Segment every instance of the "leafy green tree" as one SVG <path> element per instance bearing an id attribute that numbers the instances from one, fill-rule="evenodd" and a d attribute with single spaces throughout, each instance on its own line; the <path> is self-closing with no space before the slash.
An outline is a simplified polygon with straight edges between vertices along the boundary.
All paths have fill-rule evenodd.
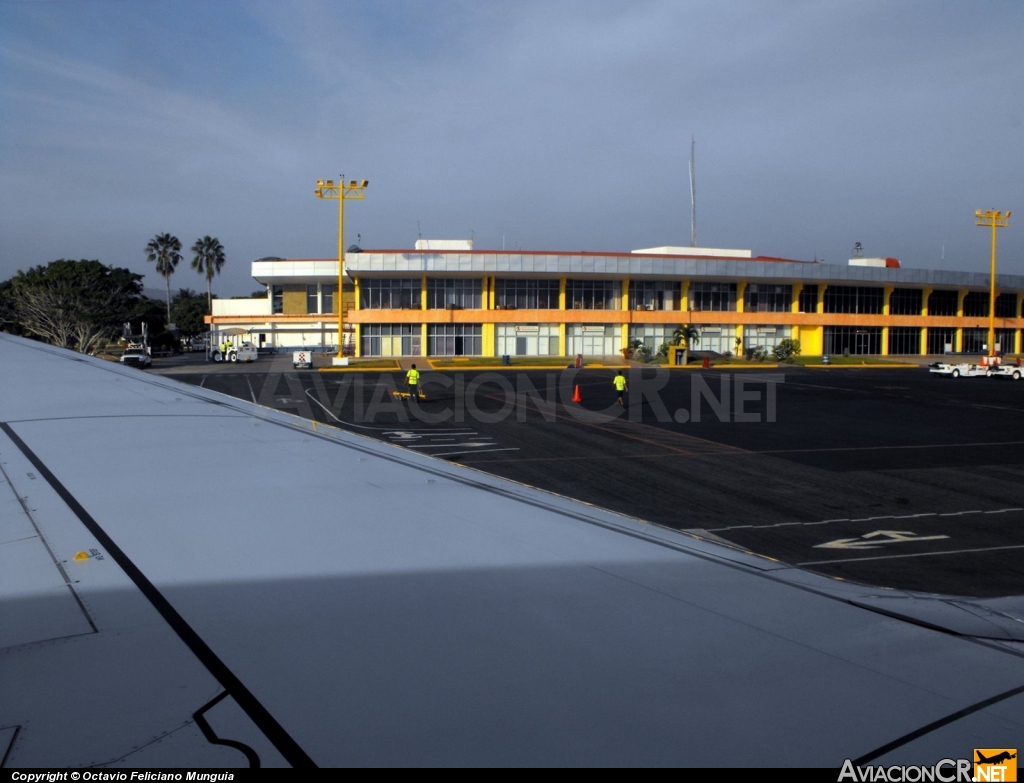
<path id="1" fill-rule="evenodd" d="M 212 296 L 211 289 L 214 276 L 219 274 L 225 262 L 225 251 L 218 239 L 207 235 L 196 241 L 191 249 L 194 256 L 191 264 L 192 268 L 206 277 L 208 292 L 208 312 L 212 315 Z"/>
<path id="2" fill-rule="evenodd" d="M 192 337 L 206 332 L 208 328 L 204 319 L 207 312 L 207 303 L 201 295 L 186 289 L 181 289 L 173 299 L 171 311 L 174 322 L 184 337 Z"/>
<path id="3" fill-rule="evenodd" d="M 82 352 L 91 352 L 100 341 L 112 335 L 123 322 L 129 319 L 137 309 L 142 288 L 142 276 L 125 269 L 106 266 L 95 260 L 60 260 L 19 272 L 10 282 L 18 324 L 26 333 L 40 337 L 60 347 L 75 348 Z"/>
<path id="4" fill-rule="evenodd" d="M 182 248 L 180 240 L 168 233 L 156 235 L 145 247 L 147 261 L 155 263 L 157 272 L 164 277 L 167 291 L 167 322 L 171 322 L 170 308 L 171 300 L 169 283 L 170 279 L 182 257 L 180 252 Z"/>
<path id="5" fill-rule="evenodd" d="M 700 340 L 700 331 L 698 327 L 692 324 L 681 324 L 673 331 L 673 337 L 676 345 L 688 348 L 698 345 Z"/>
<path id="6" fill-rule="evenodd" d="M 792 338 L 785 338 L 778 343 L 773 349 L 773 355 L 776 361 L 792 363 L 796 357 L 800 355 L 801 351 L 800 341 Z"/>
<path id="7" fill-rule="evenodd" d="M 17 334 L 21 332 L 20 326 L 15 307 L 15 301 L 13 281 L 11 280 L 0 282 L 0 331 L 5 331 Z"/>
<path id="8" fill-rule="evenodd" d="M 681 324 L 673 331 L 673 338 L 675 341 L 675 345 L 684 347 L 684 364 L 688 363 L 690 349 L 698 344 L 700 340 L 700 332 L 699 328 L 692 324 Z"/>
<path id="9" fill-rule="evenodd" d="M 139 328 L 133 330 L 137 333 L 141 330 L 141 322 L 147 322 L 150 335 L 155 335 L 166 330 L 166 325 L 171 322 L 167 321 L 166 303 L 143 295 L 139 300 L 132 315 L 133 327 L 138 324 Z"/>

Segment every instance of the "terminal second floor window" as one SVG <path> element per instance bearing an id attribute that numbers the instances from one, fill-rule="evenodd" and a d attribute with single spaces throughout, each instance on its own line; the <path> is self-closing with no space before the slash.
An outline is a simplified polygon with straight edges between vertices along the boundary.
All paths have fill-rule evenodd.
<path id="1" fill-rule="evenodd" d="M 321 285 L 321 312 L 326 314 L 329 313 L 336 313 L 334 302 L 335 294 L 337 287 L 336 285 Z"/>
<path id="2" fill-rule="evenodd" d="M 824 298 L 824 312 L 833 313 L 879 314 L 883 313 L 884 297 L 884 289 L 879 287 L 836 286 L 830 285 L 826 287 Z M 860 353 L 877 353 L 877 351 L 864 351 Z"/>
<path id="3" fill-rule="evenodd" d="M 957 290 L 936 290 L 930 294 L 927 301 L 928 316 L 957 316 L 958 300 L 959 296 Z"/>
<path id="4" fill-rule="evenodd" d="M 283 314 L 283 286 L 275 285 L 272 288 L 272 314 Z"/>
<path id="5" fill-rule="evenodd" d="M 996 299 L 995 310 L 995 316 L 998 318 L 1012 318 L 1016 317 L 1017 303 L 1017 295 L 1009 293 L 998 294 Z"/>
<path id="6" fill-rule="evenodd" d="M 744 308 L 746 312 L 790 312 L 792 304 L 792 286 L 788 285 L 756 283 L 746 285 Z"/>
<path id="7" fill-rule="evenodd" d="M 812 285 L 804 285 L 799 294 L 799 312 L 804 313 L 815 313 L 817 310 L 819 290 L 818 284 Z"/>
<path id="8" fill-rule="evenodd" d="M 462 279 L 428 278 L 427 303 L 427 309 L 482 309 L 482 281 L 478 279 Z"/>
<path id="9" fill-rule="evenodd" d="M 966 317 L 987 317 L 989 314 L 989 292 L 969 291 L 965 296 L 963 302 L 963 315 Z"/>
<path id="10" fill-rule="evenodd" d="M 566 308 L 571 309 L 620 309 L 621 285 L 619 281 L 607 280 L 568 280 L 566 284 Z"/>
<path id="11" fill-rule="evenodd" d="M 559 280 L 529 279 L 508 279 L 498 278 L 495 282 L 495 306 L 500 309 L 559 309 Z"/>
<path id="12" fill-rule="evenodd" d="M 632 310 L 679 310 L 681 301 L 681 282 L 675 281 L 631 280 L 629 291 L 630 298 L 629 305 Z"/>
<path id="13" fill-rule="evenodd" d="M 318 285 L 314 284 L 306 285 L 306 295 L 307 305 L 306 312 L 309 314 L 316 314 L 320 312 L 319 305 L 319 296 Z"/>
<path id="14" fill-rule="evenodd" d="M 690 302 L 690 309 L 696 311 L 736 311 L 737 287 L 735 283 L 697 282 L 691 283 L 689 296 Z"/>
<path id="15" fill-rule="evenodd" d="M 362 278 L 360 282 L 360 309 L 420 309 L 422 300 L 421 293 L 421 281 L 415 278 L 411 279 L 403 278 Z"/>
<path id="16" fill-rule="evenodd" d="M 920 315 L 922 311 L 923 293 L 922 289 L 915 289 L 895 288 L 890 297 L 890 315 Z M 901 351 L 896 353 L 910 353 L 913 351 Z"/>

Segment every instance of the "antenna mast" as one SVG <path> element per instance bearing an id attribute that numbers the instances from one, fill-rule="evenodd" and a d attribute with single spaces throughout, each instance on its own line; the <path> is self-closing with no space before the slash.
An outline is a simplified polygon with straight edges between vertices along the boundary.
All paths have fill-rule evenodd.
<path id="1" fill-rule="evenodd" d="M 696 215 L 695 184 L 695 138 L 692 134 L 691 139 L 691 158 L 689 167 L 690 179 L 691 203 L 691 238 L 690 247 L 696 247 L 697 238 Z"/>

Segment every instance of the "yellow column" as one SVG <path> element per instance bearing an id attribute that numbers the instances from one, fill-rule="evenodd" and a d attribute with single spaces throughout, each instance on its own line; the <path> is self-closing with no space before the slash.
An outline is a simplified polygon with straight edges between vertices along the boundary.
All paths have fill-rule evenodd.
<path id="1" fill-rule="evenodd" d="M 800 329 L 801 351 L 802 355 L 811 355 L 815 356 L 823 354 L 823 326 L 805 326 Z"/>
<path id="2" fill-rule="evenodd" d="M 630 297 L 629 293 L 630 289 L 630 282 L 628 278 L 622 279 L 622 296 L 621 309 L 628 311 L 630 308 Z M 621 328 L 620 350 L 628 348 L 630 340 L 628 323 L 622 323 Z"/>
<path id="3" fill-rule="evenodd" d="M 428 325 L 425 323 L 420 324 L 421 334 L 421 348 L 420 355 L 426 358 L 429 354 L 428 349 Z"/>
<path id="4" fill-rule="evenodd" d="M 488 357 L 492 357 L 496 355 L 495 348 L 495 336 L 496 332 L 494 323 L 482 323 L 482 340 L 483 356 Z"/>
<path id="5" fill-rule="evenodd" d="M 683 280 L 680 307 L 681 311 L 689 311 L 688 297 L 690 282 L 689 280 Z"/>
<path id="6" fill-rule="evenodd" d="M 487 309 L 493 310 L 495 306 L 496 290 L 496 277 L 491 277 L 485 280 L 485 286 L 488 286 L 488 294 L 487 301 L 485 305 Z"/>
<path id="7" fill-rule="evenodd" d="M 798 283 L 793 286 L 793 295 L 791 303 L 791 313 L 799 313 L 799 301 L 803 288 L 803 283 Z"/>
<path id="8" fill-rule="evenodd" d="M 881 355 L 885 356 L 889 354 L 889 326 L 882 326 L 881 343 Z M 884 309 L 888 309 L 888 304 L 886 304 Z"/>
<path id="9" fill-rule="evenodd" d="M 357 322 L 354 326 L 354 355 L 357 359 L 361 357 L 361 324 Z"/>
<path id="10" fill-rule="evenodd" d="M 932 288 L 924 288 L 922 291 L 922 304 L 920 314 L 922 316 L 928 315 L 928 300 L 933 290 Z"/>
<path id="11" fill-rule="evenodd" d="M 421 309 L 424 310 L 428 309 L 428 289 L 427 276 L 423 275 L 421 279 Z"/>
<path id="12" fill-rule="evenodd" d="M 737 291 L 736 312 L 740 313 L 744 312 L 745 296 L 747 285 L 747 281 L 741 281 L 737 287 Z"/>
<path id="13" fill-rule="evenodd" d="M 883 315 L 891 315 L 890 306 L 890 301 L 895 287 L 886 286 L 884 287 L 883 302 Z"/>
<path id="14" fill-rule="evenodd" d="M 562 314 L 562 321 L 559 325 L 559 347 L 560 355 L 567 356 L 567 339 L 565 318 L 564 311 L 566 311 L 566 291 L 567 277 L 561 277 L 559 281 L 559 310 Z"/>
<path id="15" fill-rule="evenodd" d="M 358 277 L 353 281 L 355 299 L 354 304 L 354 310 L 361 310 L 360 300 L 361 298 L 360 278 Z M 342 300 L 342 292 L 338 291 L 335 295 L 335 306 L 341 306 Z"/>
<path id="16" fill-rule="evenodd" d="M 958 291 L 957 317 L 962 318 L 964 314 L 964 300 L 968 292 L 966 289 L 962 289 Z"/>
<path id="17" fill-rule="evenodd" d="M 737 357 L 743 357 L 744 339 L 744 324 L 736 324 L 736 338 L 740 342 L 738 344 L 734 342 L 733 350 L 734 350 Z"/>
<path id="18" fill-rule="evenodd" d="M 919 329 L 919 354 L 923 356 L 927 354 L 927 329 Z"/>
<path id="19" fill-rule="evenodd" d="M 823 284 L 819 286 L 819 293 L 816 305 L 816 310 L 814 311 L 818 314 L 824 314 L 824 304 L 825 294 L 828 286 Z"/>

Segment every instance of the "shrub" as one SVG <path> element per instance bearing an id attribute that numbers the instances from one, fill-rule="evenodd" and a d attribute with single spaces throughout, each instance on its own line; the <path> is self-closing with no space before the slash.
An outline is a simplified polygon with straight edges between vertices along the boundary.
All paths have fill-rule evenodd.
<path id="1" fill-rule="evenodd" d="M 745 353 L 745 356 L 748 361 L 764 362 L 768 356 L 768 350 L 763 346 L 754 346 L 748 348 Z"/>
<path id="2" fill-rule="evenodd" d="M 799 340 L 787 338 L 779 342 L 774 348 L 772 353 L 775 360 L 781 362 L 792 363 L 796 357 L 800 355 L 801 349 Z"/>

